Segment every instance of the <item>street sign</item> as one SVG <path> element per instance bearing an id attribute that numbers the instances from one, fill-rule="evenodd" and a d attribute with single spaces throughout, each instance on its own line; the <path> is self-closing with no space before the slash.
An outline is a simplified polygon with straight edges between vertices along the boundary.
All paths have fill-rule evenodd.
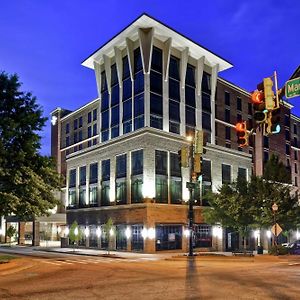
<path id="1" fill-rule="evenodd" d="M 195 189 L 196 187 L 196 183 L 190 182 L 186 182 L 186 188 L 191 189 Z"/>
<path id="2" fill-rule="evenodd" d="M 285 94 L 286 98 L 291 98 L 295 97 L 300 96 L 300 77 L 293 79 L 286 82 L 285 89 Z"/>
<path id="3" fill-rule="evenodd" d="M 273 234 L 273 235 L 277 235 L 278 236 L 282 231 L 282 229 L 279 224 L 276 223 L 276 224 L 272 226 L 271 230 Z M 277 227 L 275 231 L 275 225 Z"/>

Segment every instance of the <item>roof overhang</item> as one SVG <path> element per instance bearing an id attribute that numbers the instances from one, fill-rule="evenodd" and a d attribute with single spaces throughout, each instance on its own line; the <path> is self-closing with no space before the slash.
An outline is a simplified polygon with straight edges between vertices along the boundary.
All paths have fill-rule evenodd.
<path id="1" fill-rule="evenodd" d="M 123 49 L 126 47 L 126 38 L 130 38 L 133 42 L 138 39 L 138 28 L 154 28 L 154 37 L 164 43 L 168 38 L 172 38 L 172 47 L 181 51 L 187 47 L 189 48 L 189 53 L 191 57 L 198 59 L 204 56 L 205 58 L 205 64 L 210 66 L 219 65 L 219 71 L 225 70 L 233 66 L 231 63 L 210 51 L 206 48 L 186 37 L 168 26 L 145 14 L 143 14 L 110 40 L 102 46 L 82 62 L 82 65 L 89 68 L 94 69 L 94 62 L 103 63 L 103 56 L 104 54 L 110 57 L 114 57 L 114 46 Z"/>

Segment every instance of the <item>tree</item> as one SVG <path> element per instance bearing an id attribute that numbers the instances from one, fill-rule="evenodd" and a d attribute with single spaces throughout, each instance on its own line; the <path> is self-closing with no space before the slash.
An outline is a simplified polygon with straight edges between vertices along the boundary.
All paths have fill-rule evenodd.
<path id="1" fill-rule="evenodd" d="M 112 249 L 112 243 L 113 239 L 112 238 L 112 234 L 114 226 L 113 227 L 113 222 L 112 218 L 109 218 L 105 224 L 104 225 L 104 232 L 106 236 L 108 243 L 107 251 L 109 255 L 110 251 L 111 247 Z"/>
<path id="2" fill-rule="evenodd" d="M 263 177 L 264 179 L 283 183 L 291 183 L 291 176 L 290 171 L 288 171 L 286 166 L 280 161 L 279 162 L 279 157 L 273 154 L 272 154 L 270 158 L 267 162 L 264 167 L 264 172 Z"/>
<path id="3" fill-rule="evenodd" d="M 40 148 L 40 137 L 38 133 L 44 126 L 47 119 L 42 116 L 43 112 L 36 102 L 36 98 L 30 93 L 20 91 L 21 84 L 17 75 L 9 75 L 1 71 L 0 76 L 0 215 L 8 215 L 13 214 L 24 220 L 31 219 L 38 216 L 49 214 L 49 210 L 59 204 L 59 200 L 54 197 L 53 191 L 59 189 L 61 184 L 61 180 L 55 169 L 54 161 L 48 157 L 40 155 L 38 152 Z"/>
<path id="4" fill-rule="evenodd" d="M 9 245 L 11 245 L 12 238 L 14 237 L 17 231 L 16 231 L 15 227 L 11 226 L 9 226 L 6 232 L 6 234 L 9 239 Z"/>
<path id="5" fill-rule="evenodd" d="M 79 240 L 82 238 L 82 233 L 78 225 L 77 221 L 74 221 L 71 226 L 69 232 L 69 239 L 70 241 L 73 245 L 73 251 L 75 251 L 75 246 L 78 245 Z"/>

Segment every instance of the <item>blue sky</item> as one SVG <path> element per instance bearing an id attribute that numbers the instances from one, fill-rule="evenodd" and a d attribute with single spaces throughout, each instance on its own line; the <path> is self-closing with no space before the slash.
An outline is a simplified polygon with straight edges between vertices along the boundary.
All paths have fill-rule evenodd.
<path id="1" fill-rule="evenodd" d="M 6 1 L 2 0 L 0 4 L 0 69 L 10 73 L 17 73 L 23 83 L 23 90 L 32 91 L 43 108 L 46 117 L 51 111 L 58 106 L 73 110 L 97 97 L 96 85 L 93 71 L 81 66 L 81 62 L 100 46 L 140 15 L 145 12 L 199 43 L 232 63 L 234 67 L 218 75 L 249 91 L 253 90 L 263 77 L 271 76 L 275 69 L 278 74 L 280 88 L 300 64 L 300 43 L 298 38 L 300 25 L 300 1 L 291 1 L 251 0 L 253 1 L 215 0 L 208 1 L 148 0 L 106 0 L 41 1 L 17 0 Z M 42 154 L 50 154 L 50 120 L 42 133 Z M 300 115 L 300 97 L 290 100 L 295 106 L 293 112 Z"/>

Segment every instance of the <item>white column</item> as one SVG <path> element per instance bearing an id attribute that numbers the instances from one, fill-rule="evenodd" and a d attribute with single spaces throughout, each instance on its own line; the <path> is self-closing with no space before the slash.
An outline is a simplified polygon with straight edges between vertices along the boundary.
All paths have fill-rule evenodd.
<path id="1" fill-rule="evenodd" d="M 138 30 L 140 49 L 141 49 L 141 53 L 143 68 L 144 74 L 148 74 L 150 73 L 151 61 L 152 57 L 153 41 L 154 29 L 152 28 L 139 28 Z"/>
<path id="2" fill-rule="evenodd" d="M 100 99 L 101 93 L 101 67 L 99 63 L 95 61 L 94 62 L 94 69 L 96 78 L 97 88 L 98 96 Z"/>
<path id="3" fill-rule="evenodd" d="M 103 55 L 104 65 L 106 78 L 107 86 L 109 94 L 111 94 L 111 60 L 107 55 Z"/>
<path id="4" fill-rule="evenodd" d="M 197 60 L 196 71 L 196 117 L 196 129 L 202 129 L 202 80 L 203 76 L 204 62 L 205 58 L 203 55 L 201 58 Z"/>
<path id="5" fill-rule="evenodd" d="M 129 64 L 130 76 L 133 83 L 134 77 L 134 62 L 133 45 L 133 41 L 128 38 L 126 38 L 126 45 L 128 61 Z"/>
<path id="6" fill-rule="evenodd" d="M 169 71 L 169 66 L 171 50 L 172 40 L 170 37 L 164 44 L 163 49 L 163 68 L 164 80 L 167 81 L 168 81 Z"/>
<path id="7" fill-rule="evenodd" d="M 188 58 L 189 48 L 185 48 L 181 53 L 180 68 L 180 87 L 181 85 L 180 94 L 181 101 L 180 104 L 180 121 L 181 119 L 180 126 L 180 134 L 185 136 L 186 135 L 186 131 L 185 129 L 186 125 L 185 116 L 185 82 L 187 66 Z"/>
<path id="8" fill-rule="evenodd" d="M 211 82 L 211 144 L 215 144 L 215 101 L 216 91 L 217 79 L 219 67 L 219 65 L 217 64 L 212 67 Z"/>
<path id="9" fill-rule="evenodd" d="M 118 79 L 119 83 L 119 121 L 120 119 L 119 125 L 119 134 L 122 135 L 123 133 L 122 119 L 123 111 L 122 99 L 123 91 L 122 87 L 123 83 L 122 79 L 123 71 L 123 67 L 122 54 L 120 49 L 116 47 L 114 47 L 116 62 Z"/>
<path id="10" fill-rule="evenodd" d="M 90 203 L 89 194 L 89 180 L 90 170 L 90 166 L 88 163 L 86 166 L 86 197 L 85 201 L 87 205 Z"/>

